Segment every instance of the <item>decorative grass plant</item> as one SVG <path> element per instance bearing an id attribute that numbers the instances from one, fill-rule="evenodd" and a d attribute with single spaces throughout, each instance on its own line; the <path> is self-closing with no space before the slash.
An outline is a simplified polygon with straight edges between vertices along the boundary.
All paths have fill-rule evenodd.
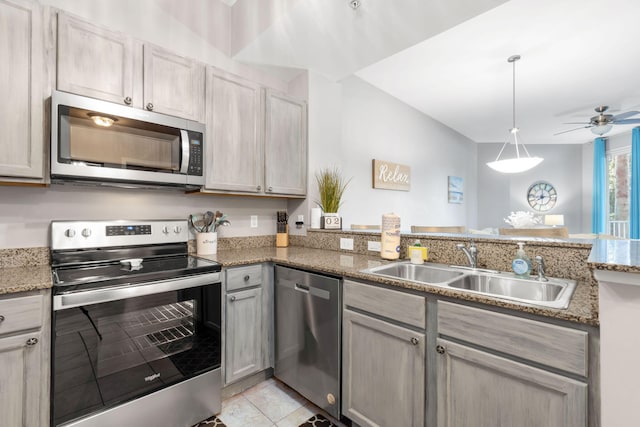
<path id="1" fill-rule="evenodd" d="M 319 204 L 324 213 L 337 213 L 342 203 L 341 201 L 343 194 L 351 179 L 345 181 L 340 171 L 335 167 L 333 168 L 325 168 L 316 173 L 316 179 L 318 186 L 320 198 Z"/>

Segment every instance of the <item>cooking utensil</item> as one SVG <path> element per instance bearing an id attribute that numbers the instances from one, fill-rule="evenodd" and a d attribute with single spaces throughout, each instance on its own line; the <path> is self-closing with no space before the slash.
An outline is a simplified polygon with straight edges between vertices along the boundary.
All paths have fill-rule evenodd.
<path id="1" fill-rule="evenodd" d="M 214 222 L 215 217 L 213 212 L 209 211 L 206 211 L 204 215 L 203 221 L 204 225 L 203 227 L 205 232 L 209 232 L 212 230 L 212 226 Z"/>

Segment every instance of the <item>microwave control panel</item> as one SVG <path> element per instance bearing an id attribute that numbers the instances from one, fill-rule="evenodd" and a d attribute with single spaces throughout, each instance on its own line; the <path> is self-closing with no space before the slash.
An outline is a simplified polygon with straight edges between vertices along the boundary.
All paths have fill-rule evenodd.
<path id="1" fill-rule="evenodd" d="M 189 141 L 190 153 L 188 171 L 188 175 L 203 176 L 203 146 L 202 142 L 203 136 L 201 133 L 189 132 Z"/>

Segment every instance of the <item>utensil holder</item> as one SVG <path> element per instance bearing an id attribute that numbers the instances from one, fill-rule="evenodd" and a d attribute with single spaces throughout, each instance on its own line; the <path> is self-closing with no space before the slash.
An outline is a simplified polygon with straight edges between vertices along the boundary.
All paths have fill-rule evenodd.
<path id="1" fill-rule="evenodd" d="M 282 233 L 276 233 L 276 247 L 288 247 L 289 241 L 289 235 L 288 233 L 289 227 L 287 224 L 286 228 L 286 232 Z"/>
<path id="2" fill-rule="evenodd" d="M 217 232 L 204 232 L 196 234 L 196 250 L 198 255 L 208 255 L 217 254 Z"/>

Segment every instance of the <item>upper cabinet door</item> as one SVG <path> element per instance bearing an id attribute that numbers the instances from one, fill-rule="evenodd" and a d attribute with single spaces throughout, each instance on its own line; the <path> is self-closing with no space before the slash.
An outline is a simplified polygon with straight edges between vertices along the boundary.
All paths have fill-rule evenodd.
<path id="1" fill-rule="evenodd" d="M 268 90 L 266 94 L 265 161 L 265 193 L 270 194 L 305 195 L 307 190 L 307 112 L 306 103 Z"/>
<path id="2" fill-rule="evenodd" d="M 44 138 L 43 131 L 44 80 L 45 76 L 43 65 L 43 44 L 44 36 L 41 10 L 36 2 L 22 0 L 0 0 L 0 25 L 2 35 L 0 45 L 0 92 L 2 99 L 0 106 L 0 176 L 43 179 Z"/>
<path id="3" fill-rule="evenodd" d="M 140 57 L 140 51 L 132 37 L 119 33 L 103 29 L 60 13 L 58 17 L 58 52 L 57 89 L 113 102 L 141 107 L 143 101 L 133 90 L 141 91 L 134 87 L 135 80 L 134 69 L 135 56 Z"/>
<path id="4" fill-rule="evenodd" d="M 206 153 L 206 176 L 205 189 L 258 193 L 263 191 L 262 176 L 263 166 L 261 129 L 262 123 L 261 89 L 259 85 L 216 69 L 207 66 L 206 99 L 207 110 L 206 117 L 207 138 Z"/>
<path id="5" fill-rule="evenodd" d="M 148 44 L 144 44 L 144 109 L 180 117 L 200 122 L 204 122 L 204 89 L 205 73 L 203 65 L 195 61 L 181 57 L 158 47 Z"/>

